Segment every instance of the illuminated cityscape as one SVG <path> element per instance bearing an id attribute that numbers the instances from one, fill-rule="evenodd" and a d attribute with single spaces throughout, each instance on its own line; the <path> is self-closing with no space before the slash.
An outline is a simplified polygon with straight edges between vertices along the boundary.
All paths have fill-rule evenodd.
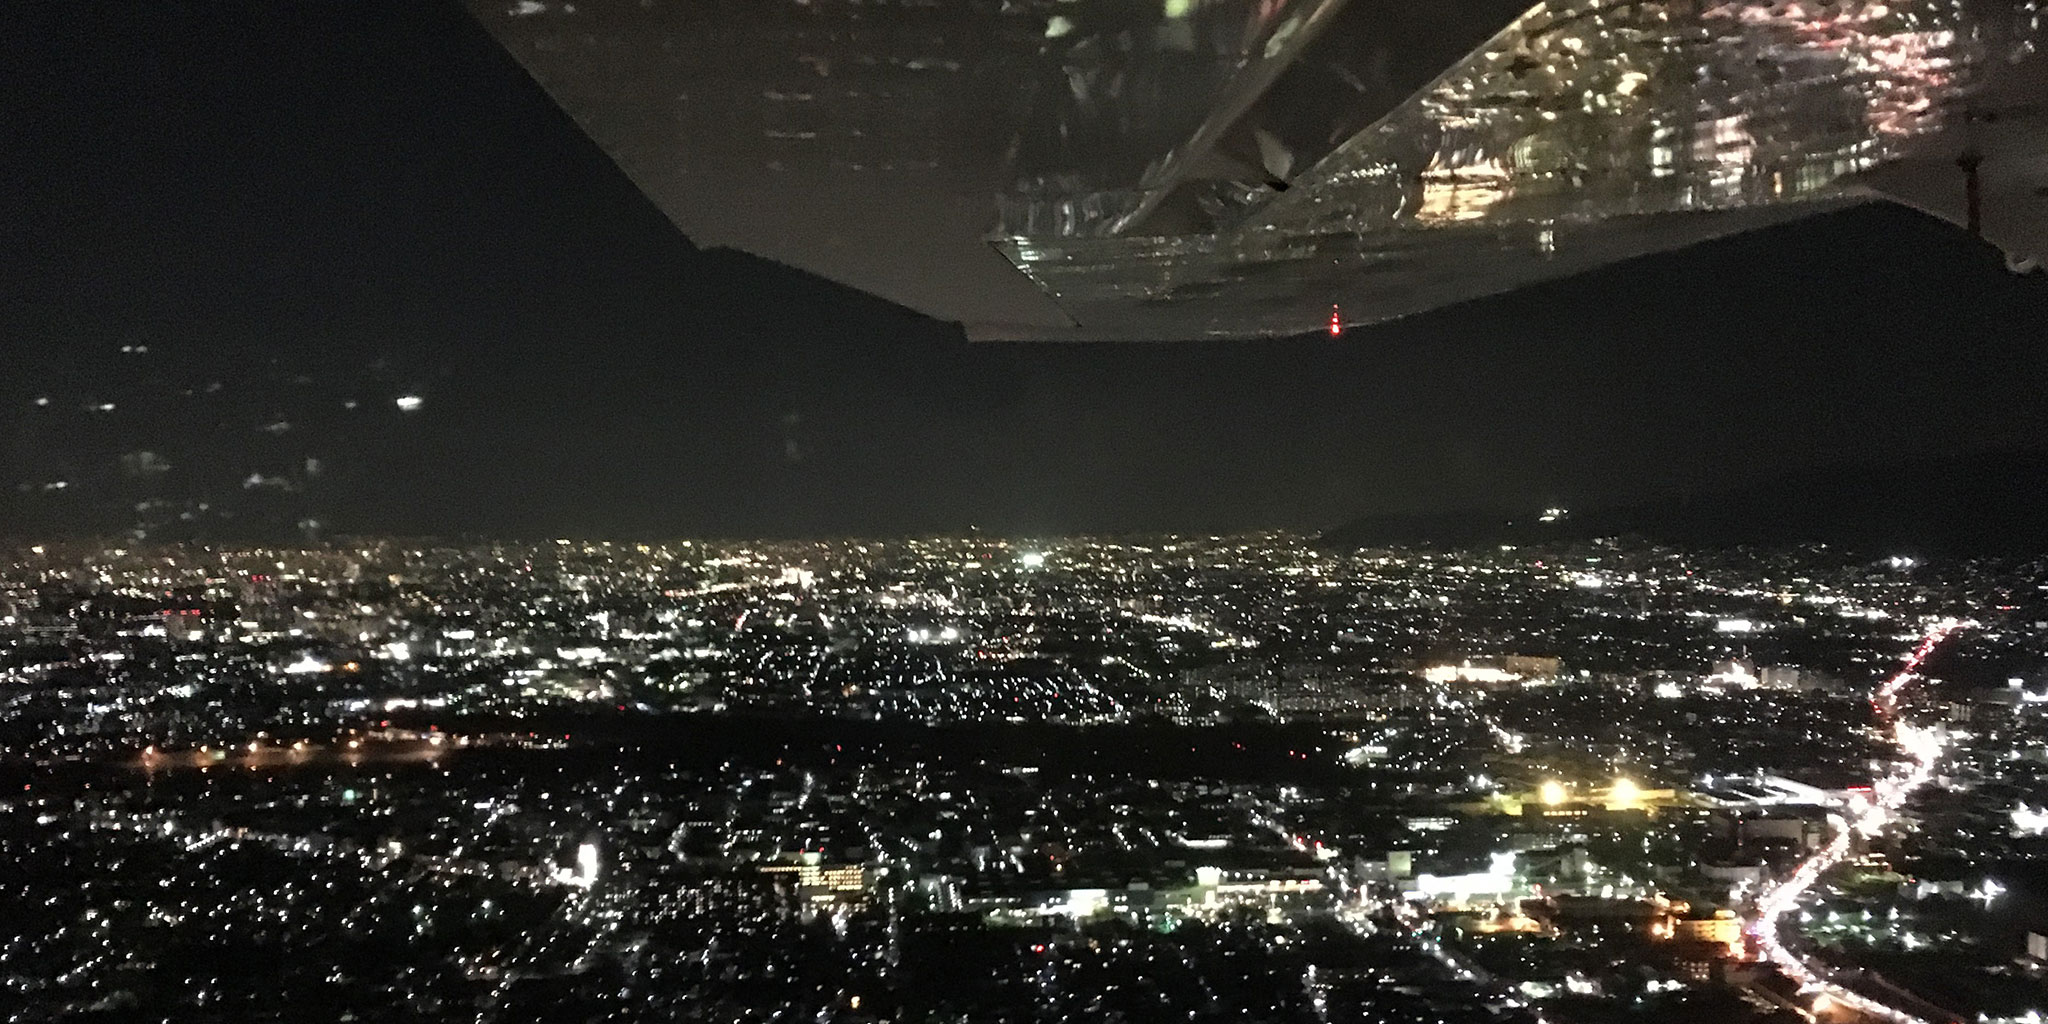
<path id="1" fill-rule="evenodd" d="M 2039 562 L 1856 557 L 1823 547 L 1716 552 L 1619 541 L 1482 549 L 1327 549 L 1300 535 L 654 544 L 345 542 L 305 549 L 47 544 L 11 551 L 0 584 L 0 849 L 11 884 L 0 896 L 0 990 L 15 1021 L 147 1013 L 161 1019 L 1245 1020 L 1304 1021 L 2032 1020 L 2042 1006 L 2048 735 L 2048 597 Z"/>
<path id="2" fill-rule="evenodd" d="M 0 1024 L 2041 1024 L 2048 1009 L 2048 427 L 2048 0 L 108 0 L 17 6 L 0 26 L 0 639 Z"/>

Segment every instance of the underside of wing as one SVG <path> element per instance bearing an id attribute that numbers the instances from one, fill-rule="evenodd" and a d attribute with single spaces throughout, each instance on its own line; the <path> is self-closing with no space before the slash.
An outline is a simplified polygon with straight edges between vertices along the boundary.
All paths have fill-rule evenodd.
<path id="1" fill-rule="evenodd" d="M 1334 305 L 1350 323 L 1388 319 L 1886 194 L 1963 223 L 1953 150 L 1978 153 L 1984 232 L 2039 238 L 2038 163 L 2023 131 L 1983 132 L 1984 109 L 2022 119 L 2041 0 L 1729 0 L 1583 0 L 1526 8 L 1521 0 L 1422 5 L 1372 0 L 469 0 L 476 15 L 663 211 L 699 245 L 740 248 L 871 292 L 990 338 L 1160 340 L 1288 335 L 1321 328 Z"/>

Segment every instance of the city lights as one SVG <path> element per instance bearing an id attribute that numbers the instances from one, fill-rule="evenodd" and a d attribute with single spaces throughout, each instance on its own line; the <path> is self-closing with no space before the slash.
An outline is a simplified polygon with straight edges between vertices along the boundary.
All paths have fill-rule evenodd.
<path id="1" fill-rule="evenodd" d="M 1223 978 L 1264 1004 L 1383 1021 L 1563 1019 L 1563 1008 L 1756 994 L 1782 975 L 1852 1011 L 1903 1024 L 1918 1004 L 1836 983 L 1804 950 L 1852 936 L 1901 956 L 1954 956 L 1922 905 L 1985 917 L 2019 907 L 2017 869 L 1990 867 L 2047 815 L 2029 774 L 1977 785 L 2015 761 L 2042 710 L 2025 679 L 1970 701 L 1923 677 L 1940 647 L 2024 634 L 1945 620 L 1899 635 L 1914 607 L 1960 607 L 2032 579 L 1932 563 L 1900 575 L 1824 552 L 1701 552 L 1619 543 L 1587 549 L 1335 552 L 1278 534 L 1011 542 L 996 538 L 672 544 L 363 542 L 308 549 L 25 548 L 0 581 L 0 696 L 26 747 L 0 770 L 34 773 L 0 800 L 0 864 L 42 914 L 0 916 L 0 957 L 34 1006 L 54 1005 L 69 975 L 127 991 L 147 982 L 182 1005 L 319 991 L 306 977 L 167 974 L 154 949 L 192 958 L 223 934 L 244 934 L 365 983 L 367 1004 L 395 1008 L 462 985 L 490 994 L 510 971 L 607 978 L 593 1004 L 713 1017 L 732 1007 L 808 1018 L 925 999 L 952 1015 L 941 972 L 1024 979 L 989 996 L 1018 1014 L 1089 1020 L 1126 987 L 1178 1018 L 1209 1005 L 1199 982 Z M 1963 877 L 1905 879 L 1896 851 L 1967 830 L 1986 861 Z M 1291 958 L 1343 936 L 1381 942 L 1357 978 Z M 1777 649 L 1735 650 L 1718 624 L 1733 609 L 1820 663 L 1788 664 Z M 320 938 L 341 928 L 379 945 L 378 959 L 327 963 Z M 1901 831 L 1906 801 L 1939 770 L 1960 784 Z M 63 865 L 121 863 L 137 884 L 107 889 Z M 1877 914 L 1855 903 L 1890 886 Z"/>

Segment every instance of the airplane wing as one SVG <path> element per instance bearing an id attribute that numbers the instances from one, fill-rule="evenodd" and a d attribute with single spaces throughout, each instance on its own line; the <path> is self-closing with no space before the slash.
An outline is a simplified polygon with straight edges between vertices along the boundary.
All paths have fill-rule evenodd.
<path id="1" fill-rule="evenodd" d="M 1985 133 L 1983 111 L 2021 109 L 2041 40 L 2041 0 L 1574 0 L 1528 8 L 1523 0 L 1420 4 L 1398 0 L 467 0 L 475 15 L 680 229 L 700 245 L 736 247 L 856 287 L 995 339 L 1183 340 L 1296 334 L 1321 328 L 1334 304 L 1350 323 L 1383 320 L 1871 198 L 1874 189 L 1948 216 L 1939 169 L 1949 149 L 1976 146 L 1981 194 L 2002 211 L 1979 226 L 2038 237 L 2040 132 Z"/>
<path id="2" fill-rule="evenodd" d="M 2048 61 L 2037 52 L 2001 68 L 1987 83 L 1954 104 L 1941 123 L 1912 140 L 1897 157 L 1879 164 L 1858 177 L 1858 183 L 1880 197 L 1904 204 L 1968 229 L 2004 251 L 2008 267 L 2017 272 L 2037 271 L 2048 258 Z"/>

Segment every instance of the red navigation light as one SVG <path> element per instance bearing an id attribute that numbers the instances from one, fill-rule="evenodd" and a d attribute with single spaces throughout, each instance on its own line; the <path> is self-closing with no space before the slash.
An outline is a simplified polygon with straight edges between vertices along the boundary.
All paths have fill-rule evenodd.
<path id="1" fill-rule="evenodd" d="M 1343 328 L 1340 312 L 1338 305 L 1333 304 L 1332 311 L 1329 322 L 1329 332 L 1332 337 L 1341 336 Z"/>

